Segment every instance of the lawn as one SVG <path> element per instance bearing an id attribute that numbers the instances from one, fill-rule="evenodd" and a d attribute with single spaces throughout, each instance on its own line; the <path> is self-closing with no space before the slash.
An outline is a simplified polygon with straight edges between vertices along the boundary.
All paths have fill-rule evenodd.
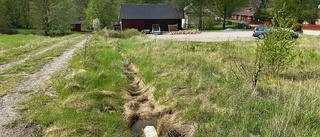
<path id="1" fill-rule="evenodd" d="M 0 65 L 4 64 L 24 58 L 33 53 L 36 53 L 59 42 L 70 39 L 80 36 L 80 34 L 72 34 L 74 35 L 70 35 L 63 37 L 47 37 L 43 36 L 25 35 L 0 35 L 0 45 L 1 49 L 0 56 Z"/>
<path id="2" fill-rule="evenodd" d="M 234 65 L 230 52 L 236 54 L 246 62 L 252 60 L 257 42 L 184 42 L 152 40 L 142 36 L 137 36 L 126 39 L 110 38 L 105 39 L 102 32 L 100 36 L 96 34 L 88 45 L 87 59 L 84 59 L 83 49 L 74 57 L 70 66 L 65 72 L 57 74 L 53 83 L 53 87 L 60 96 L 51 97 L 47 95 L 40 95 L 27 102 L 24 119 L 31 123 L 37 123 L 40 127 L 39 134 L 46 136 L 104 136 L 132 136 L 123 114 L 123 109 L 125 94 L 123 89 L 129 85 L 124 74 L 124 60 L 119 51 L 138 67 L 139 71 L 138 75 L 147 84 L 155 87 L 154 95 L 155 99 L 159 104 L 173 108 L 177 122 L 194 122 L 197 126 L 194 136 L 320 136 L 319 92 L 320 66 L 315 64 L 320 64 L 320 50 L 316 43 L 320 40 L 320 37 L 301 35 L 296 46 L 297 58 L 276 76 L 267 75 L 259 79 L 257 90 L 253 92 L 244 79 L 235 74 L 240 72 L 232 72 Z M 191 86 L 191 90 L 179 90 L 172 92 L 167 89 L 174 87 L 186 87 Z M 106 110 L 103 108 L 115 108 Z"/>
<path id="3" fill-rule="evenodd" d="M 50 38 L 48 37 L 41 36 L 29 35 L 6 35 L 0 34 L 0 46 L 2 50 L 6 50 L 12 48 L 16 48 L 20 46 L 24 46 L 26 44 L 31 42 L 32 41 L 40 41 Z"/>

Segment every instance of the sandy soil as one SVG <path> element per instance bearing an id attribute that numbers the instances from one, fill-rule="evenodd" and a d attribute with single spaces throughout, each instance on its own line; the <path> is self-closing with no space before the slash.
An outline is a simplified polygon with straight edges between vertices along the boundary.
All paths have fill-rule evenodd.
<path id="1" fill-rule="evenodd" d="M 15 136 L 31 136 L 34 131 L 34 127 L 32 127 L 22 124 L 18 124 L 13 127 L 7 128 L 6 125 L 9 122 L 19 117 L 19 110 L 23 107 L 16 104 L 17 102 L 29 99 L 31 97 L 17 93 L 8 94 L 0 98 L 0 137 Z M 68 50 L 58 57 L 53 59 L 50 63 L 46 64 L 39 72 L 32 74 L 28 75 L 28 79 L 23 83 L 17 87 L 17 91 L 31 90 L 43 85 L 45 81 L 49 79 L 52 74 L 66 68 L 71 59 L 73 54 L 75 50 L 83 46 L 87 39 L 86 40 L 84 36 L 83 40 L 78 43 L 72 48 Z M 45 52 L 46 51 L 58 46 L 62 46 L 70 41 L 68 40 L 60 43 L 53 46 L 42 51 L 29 56 L 35 56 Z M 21 62 L 8 63 L 12 65 L 7 65 L 10 66 L 15 65 L 23 63 L 26 59 Z M 2 69 L 5 67 L 1 67 Z M 9 68 L 11 67 L 7 67 L 7 69 Z"/>
<path id="2" fill-rule="evenodd" d="M 150 38 L 155 39 L 167 40 L 180 41 L 200 41 L 205 42 L 224 41 L 250 41 L 257 40 L 257 38 L 253 37 L 252 38 L 253 31 L 239 31 L 235 30 L 233 31 L 228 31 L 210 32 L 203 32 L 200 34 L 191 34 L 175 35 L 171 35 L 167 34 L 163 35 L 148 35 Z"/>

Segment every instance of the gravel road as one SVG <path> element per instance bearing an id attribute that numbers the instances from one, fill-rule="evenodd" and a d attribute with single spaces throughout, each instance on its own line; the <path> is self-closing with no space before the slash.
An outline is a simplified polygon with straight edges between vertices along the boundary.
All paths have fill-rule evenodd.
<path id="1" fill-rule="evenodd" d="M 11 128 L 7 128 L 6 125 L 9 122 L 19 117 L 19 113 L 17 112 L 23 107 L 16 104 L 17 102 L 29 99 L 31 97 L 17 93 L 9 94 L 8 94 L 0 98 L 0 137 L 15 136 L 32 136 L 32 135 L 34 128 L 21 124 L 19 124 Z M 18 91 L 29 90 L 34 89 L 42 85 L 45 81 L 49 79 L 52 74 L 66 68 L 71 59 L 73 54 L 75 50 L 83 46 L 87 39 L 84 39 L 76 44 L 74 47 L 66 51 L 60 56 L 56 58 L 53 59 L 50 63 L 45 65 L 40 71 L 33 74 L 30 74 L 27 80 L 19 86 L 17 88 Z M 69 42 L 65 41 L 57 45 L 62 44 Z"/>
<path id="2" fill-rule="evenodd" d="M 203 32 L 200 34 L 191 34 L 173 35 L 166 34 L 164 35 L 148 35 L 150 38 L 155 39 L 167 40 L 182 41 L 197 41 L 206 42 L 225 41 L 250 41 L 257 40 L 257 38 L 253 37 L 252 36 L 253 32 L 251 31 L 239 31 L 235 30 L 233 31 L 228 31 L 210 32 Z"/>
<path id="3" fill-rule="evenodd" d="M 229 41 L 253 41 L 258 39 L 254 37 L 252 37 L 253 31 L 242 31 L 234 30 L 233 31 L 229 31 L 209 32 L 203 32 L 200 34 L 192 34 L 172 35 L 167 34 L 161 35 L 154 35 L 150 34 L 147 36 L 153 39 L 180 41 L 191 41 L 210 42 Z M 312 30 L 303 30 L 303 34 L 308 35 L 320 36 L 320 31 Z"/>

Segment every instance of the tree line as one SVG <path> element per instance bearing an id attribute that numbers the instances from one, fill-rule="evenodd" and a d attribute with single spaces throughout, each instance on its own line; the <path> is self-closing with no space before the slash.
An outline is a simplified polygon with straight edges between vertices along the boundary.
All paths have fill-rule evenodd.
<path id="1" fill-rule="evenodd" d="M 277 8 L 282 6 L 284 2 L 286 2 L 285 11 L 291 16 L 289 17 L 300 23 L 307 20 L 314 24 L 318 16 L 317 11 L 319 3 L 319 0 L 274 0 L 276 1 L 268 0 L 0 0 L 0 30 L 3 28 L 35 28 L 43 30 L 46 35 L 53 31 L 57 31 L 61 33 L 70 29 L 70 22 L 76 20 L 82 20 L 82 25 L 86 28 L 90 28 L 94 19 L 98 18 L 101 23 L 101 27 L 104 27 L 108 25 L 119 24 L 118 15 L 120 7 L 120 4 L 124 3 L 141 4 L 158 4 L 171 3 L 178 11 L 183 12 L 185 7 L 189 6 L 191 11 L 199 18 L 199 27 L 201 30 L 202 18 L 207 12 L 214 12 L 225 16 L 223 17 L 228 17 L 240 7 L 251 6 L 256 7 L 257 11 L 256 16 L 255 14 L 256 19 L 261 18 L 260 20 L 267 20 L 271 17 L 269 8 Z"/>

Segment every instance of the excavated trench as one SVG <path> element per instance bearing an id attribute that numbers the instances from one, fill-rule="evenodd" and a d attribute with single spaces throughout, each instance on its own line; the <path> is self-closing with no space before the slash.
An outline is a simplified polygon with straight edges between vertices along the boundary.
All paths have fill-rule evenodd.
<path id="1" fill-rule="evenodd" d="M 192 136 L 193 133 L 190 133 L 190 131 L 185 131 L 191 128 L 190 125 L 184 125 L 179 123 L 175 120 L 174 111 L 172 108 L 160 105 L 154 98 L 153 93 L 155 90 L 155 88 L 149 85 L 146 85 L 143 81 L 138 75 L 138 69 L 130 61 L 126 61 L 125 66 L 125 74 L 129 83 L 129 85 L 125 88 L 126 94 L 125 99 L 127 102 L 124 106 L 124 112 L 128 121 L 128 125 L 131 129 L 132 132 L 136 135 L 143 135 L 143 129 L 147 126 L 154 126 L 156 129 L 159 137 L 178 137 L 183 136 L 187 137 Z"/>

